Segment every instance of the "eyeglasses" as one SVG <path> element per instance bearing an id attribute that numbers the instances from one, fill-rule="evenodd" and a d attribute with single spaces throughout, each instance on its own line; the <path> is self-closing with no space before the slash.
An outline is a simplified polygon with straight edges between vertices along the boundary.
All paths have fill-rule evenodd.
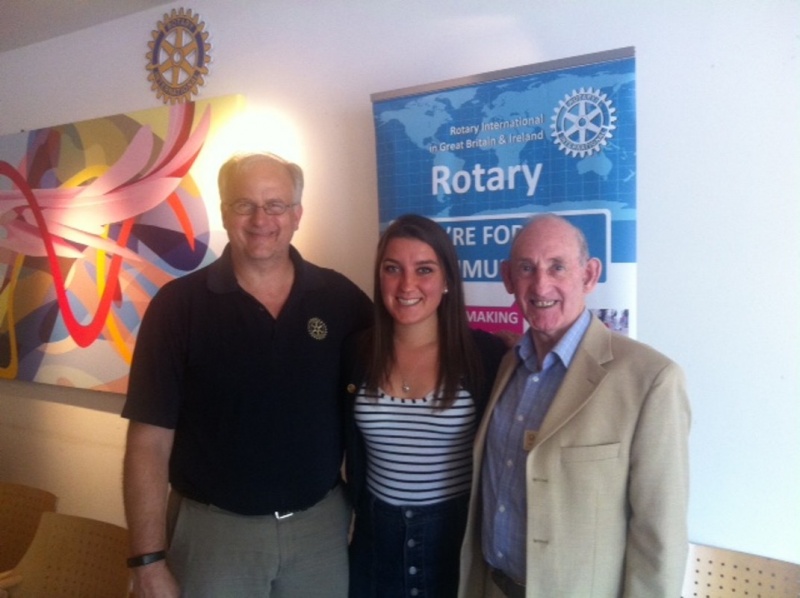
<path id="1" fill-rule="evenodd" d="M 237 200 L 228 204 L 236 214 L 244 216 L 252 216 L 258 209 L 262 209 L 267 215 L 283 215 L 288 209 L 298 205 L 295 203 L 291 203 L 287 204 L 279 201 L 272 201 L 262 205 L 257 204 L 251 201 L 242 199 L 243 200 Z"/>

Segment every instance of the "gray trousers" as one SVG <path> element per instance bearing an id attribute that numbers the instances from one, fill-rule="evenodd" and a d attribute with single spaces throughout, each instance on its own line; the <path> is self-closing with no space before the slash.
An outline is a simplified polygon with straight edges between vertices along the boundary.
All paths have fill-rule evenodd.
<path id="1" fill-rule="evenodd" d="M 185 598 L 246 598 L 250 597 L 289 598 L 347 598 L 348 588 L 347 536 L 350 520 L 350 510 L 341 487 L 337 487 L 313 507 L 281 520 L 273 516 L 244 516 L 183 498 L 179 505 L 173 500 L 177 515 L 167 559 L 168 564 L 181 586 L 181 595 Z"/>

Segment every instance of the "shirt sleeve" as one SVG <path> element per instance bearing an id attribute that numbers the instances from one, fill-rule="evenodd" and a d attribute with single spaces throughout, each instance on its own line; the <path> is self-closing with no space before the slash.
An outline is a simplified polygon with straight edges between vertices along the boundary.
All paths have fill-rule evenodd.
<path id="1" fill-rule="evenodd" d="M 139 422 L 174 429 L 177 422 L 179 408 L 182 397 L 182 381 L 185 361 L 186 331 L 185 317 L 186 311 L 174 293 L 174 287 L 164 286 L 152 299 L 143 317 L 136 341 L 130 372 L 126 402 L 122 411 L 123 417 Z"/>

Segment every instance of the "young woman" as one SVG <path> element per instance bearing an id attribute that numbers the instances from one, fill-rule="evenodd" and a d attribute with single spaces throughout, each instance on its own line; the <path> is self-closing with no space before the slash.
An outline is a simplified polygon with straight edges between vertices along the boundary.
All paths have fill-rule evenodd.
<path id="1" fill-rule="evenodd" d="M 460 547 L 465 527 L 472 468 L 472 449 L 474 434 L 506 346 L 498 337 L 469 329 L 455 248 L 443 228 L 433 221 L 418 215 L 404 215 L 392 223 L 381 236 L 376 255 L 374 282 L 375 327 L 351 341 L 348 353 L 347 477 L 356 515 L 350 551 L 350 597 L 355 598 L 385 598 L 413 596 L 451 597 L 457 592 Z"/>

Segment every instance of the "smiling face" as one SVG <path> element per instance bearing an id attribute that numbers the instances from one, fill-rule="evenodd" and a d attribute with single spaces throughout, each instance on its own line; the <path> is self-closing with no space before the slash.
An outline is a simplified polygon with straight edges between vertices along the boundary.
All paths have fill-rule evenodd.
<path id="1" fill-rule="evenodd" d="M 397 237 L 388 242 L 379 266 L 379 282 L 382 301 L 387 311 L 395 321 L 395 325 L 410 325 L 424 323 L 437 324 L 437 311 L 446 288 L 446 281 L 443 268 L 433 248 L 425 242 L 416 239 Z"/>
<path id="2" fill-rule="evenodd" d="M 235 201 L 246 200 L 261 206 L 271 202 L 279 202 L 291 205 L 295 200 L 293 181 L 287 169 L 280 163 L 268 161 L 257 161 L 244 167 L 231 182 L 223 199 L 222 210 L 223 224 L 230 241 L 234 263 L 242 265 L 263 263 L 277 259 L 288 259 L 289 247 L 293 234 L 297 230 L 302 213 L 302 208 L 299 204 L 289 208 L 282 215 L 267 215 L 263 209 L 258 209 L 251 215 L 239 215 L 231 207 Z"/>
<path id="3" fill-rule="evenodd" d="M 585 298 L 594 288 L 600 276 L 601 266 L 599 260 L 582 255 L 580 239 L 575 228 L 564 220 L 553 217 L 545 217 L 534 221 L 523 229 L 515 240 L 509 261 L 503 263 L 502 270 L 504 282 L 508 292 L 513 294 L 529 325 L 540 358 L 552 349 L 585 309 Z"/>

